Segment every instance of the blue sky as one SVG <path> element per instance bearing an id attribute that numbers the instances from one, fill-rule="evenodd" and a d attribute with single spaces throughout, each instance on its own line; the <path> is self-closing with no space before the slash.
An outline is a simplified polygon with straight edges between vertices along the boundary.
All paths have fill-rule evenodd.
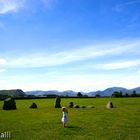
<path id="1" fill-rule="evenodd" d="M 140 86 L 139 77 L 140 79 L 140 0 L 62 0 L 4 0 L 0 0 L 0 89 L 15 89 L 20 88 L 25 91 L 32 90 L 58 90 L 62 91 L 65 90 L 84 91 L 88 92 L 89 91 L 102 90 L 109 87 L 118 86 L 129 88 Z"/>

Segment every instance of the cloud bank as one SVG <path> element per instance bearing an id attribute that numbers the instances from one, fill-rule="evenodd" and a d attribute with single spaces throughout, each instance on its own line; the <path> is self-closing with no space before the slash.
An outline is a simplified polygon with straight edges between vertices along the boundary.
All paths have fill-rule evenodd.
<path id="1" fill-rule="evenodd" d="M 28 67 L 28 68 L 35 67 L 41 67 L 56 66 L 68 64 L 77 62 L 82 61 L 91 60 L 102 59 L 105 57 L 116 57 L 114 56 L 124 57 L 125 54 L 133 56 L 134 55 L 135 57 L 135 52 L 138 56 L 139 55 L 137 50 L 139 49 L 140 41 L 138 40 L 133 40 L 135 41 L 127 42 L 119 42 L 121 41 L 109 43 L 104 43 L 97 45 L 86 46 L 81 48 L 82 49 L 74 49 L 61 51 L 56 53 L 54 52 L 44 53 L 46 52 L 41 52 L 30 54 L 26 54 L 22 56 L 14 58 L 8 58 L 7 62 L 8 63 L 4 66 L 17 68 Z M 110 64 L 101 64 L 101 67 L 104 69 L 114 69 L 127 68 L 133 66 L 135 66 L 139 64 L 139 60 L 131 59 L 127 60 L 123 60 L 119 61 L 119 60 L 115 62 L 112 60 L 113 62 L 107 62 Z M 3 61 L 5 60 L 1 60 L 1 64 Z"/>

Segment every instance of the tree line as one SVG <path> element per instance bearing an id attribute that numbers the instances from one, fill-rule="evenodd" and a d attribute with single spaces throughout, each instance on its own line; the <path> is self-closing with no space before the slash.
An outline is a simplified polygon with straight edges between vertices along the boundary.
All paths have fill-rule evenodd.
<path id="1" fill-rule="evenodd" d="M 137 93 L 135 90 L 131 93 L 127 93 L 123 94 L 122 91 L 118 92 L 119 91 L 115 91 L 112 95 L 112 97 L 140 97 L 140 93 Z"/>

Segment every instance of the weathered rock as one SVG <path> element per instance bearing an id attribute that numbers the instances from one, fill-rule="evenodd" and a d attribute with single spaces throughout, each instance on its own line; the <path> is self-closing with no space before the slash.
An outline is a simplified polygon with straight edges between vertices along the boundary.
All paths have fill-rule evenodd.
<path id="1" fill-rule="evenodd" d="M 61 98 L 58 96 L 57 95 L 55 102 L 55 108 L 61 108 Z"/>
<path id="2" fill-rule="evenodd" d="M 73 102 L 69 102 L 68 106 L 69 108 L 73 108 L 74 104 Z"/>
<path id="3" fill-rule="evenodd" d="M 108 109 L 114 108 L 113 107 L 113 103 L 110 101 L 109 101 L 106 106 Z"/>
<path id="4" fill-rule="evenodd" d="M 4 110 L 13 110 L 18 109 L 16 107 L 16 103 L 14 99 L 10 98 L 8 98 L 4 100 L 3 109 Z"/>
<path id="5" fill-rule="evenodd" d="M 35 109 L 37 108 L 37 104 L 36 103 L 32 103 L 32 105 L 28 108 Z"/>
<path id="6" fill-rule="evenodd" d="M 74 108 L 80 108 L 80 106 L 78 105 L 74 105 Z"/>

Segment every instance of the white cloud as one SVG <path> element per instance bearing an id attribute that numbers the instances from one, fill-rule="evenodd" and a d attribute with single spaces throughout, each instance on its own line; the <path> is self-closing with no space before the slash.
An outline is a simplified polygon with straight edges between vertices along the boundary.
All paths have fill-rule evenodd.
<path id="1" fill-rule="evenodd" d="M 136 74 L 140 75 L 140 70 L 137 70 Z"/>
<path id="2" fill-rule="evenodd" d="M 3 72 L 7 71 L 5 70 L 7 69 L 0 69 L 0 73 Z"/>
<path id="3" fill-rule="evenodd" d="M 34 3 L 35 5 L 37 4 L 38 6 L 38 2 L 40 5 L 40 3 L 47 8 L 52 8 L 52 6 L 59 0 L 40 0 L 36 1 L 32 0 L 0 0 L 0 14 L 12 13 L 18 12 L 19 10 L 24 9 L 24 8 L 30 10 L 28 9 L 33 9 L 34 5 L 33 7 Z"/>
<path id="4" fill-rule="evenodd" d="M 115 62 L 104 64 L 97 65 L 103 69 L 108 70 L 124 69 L 128 68 L 132 68 L 136 66 L 140 66 L 140 60 L 131 60 L 129 61 Z"/>
<path id="5" fill-rule="evenodd" d="M 6 64 L 6 60 L 2 58 L 0 58 L 0 65 L 2 65 Z"/>
<path id="6" fill-rule="evenodd" d="M 5 14 L 9 12 L 17 12 L 19 9 L 23 7 L 24 3 L 25 0 L 0 0 L 0 14 Z"/>
<path id="7" fill-rule="evenodd" d="M 9 65 L 7 62 L 7 65 L 14 67 L 37 67 L 50 66 L 54 66 L 66 64 L 72 62 L 74 62 L 89 59 L 94 58 L 111 54 L 114 52 L 115 54 L 115 50 L 114 49 L 110 50 L 106 50 L 102 51 L 96 50 L 89 48 L 88 49 L 86 48 L 87 49 L 75 50 L 71 51 L 67 52 L 68 51 L 52 54 L 43 54 L 45 53 L 38 54 L 28 55 L 18 58 L 9 60 Z"/>

